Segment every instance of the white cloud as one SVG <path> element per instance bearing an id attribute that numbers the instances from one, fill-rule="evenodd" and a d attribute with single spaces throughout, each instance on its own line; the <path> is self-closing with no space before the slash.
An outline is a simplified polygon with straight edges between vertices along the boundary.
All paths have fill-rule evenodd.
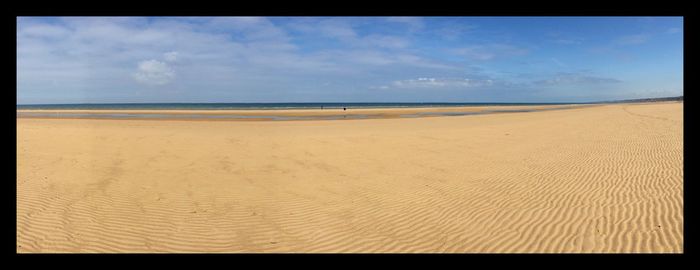
<path id="1" fill-rule="evenodd" d="M 162 85 L 166 84 L 172 80 L 175 76 L 175 72 L 164 62 L 156 60 L 148 60 L 144 61 L 141 61 L 138 65 L 137 71 L 134 75 L 134 77 L 137 81 L 145 84 L 156 85 Z"/>
<path id="2" fill-rule="evenodd" d="M 290 38 L 284 30 L 272 23 L 269 19 L 262 17 L 213 17 L 206 25 L 206 29 L 225 33 L 230 35 L 236 40 L 240 39 L 245 41 L 252 42 L 250 41 L 264 42 L 285 43 L 289 42 Z"/>
<path id="3" fill-rule="evenodd" d="M 580 44 L 585 40 L 583 37 L 579 36 L 572 36 L 571 33 L 562 32 L 558 31 L 553 31 L 555 32 L 550 32 L 546 33 L 547 38 L 548 36 L 548 41 L 553 43 L 565 45 L 573 45 Z"/>
<path id="4" fill-rule="evenodd" d="M 646 43 L 651 37 L 650 35 L 646 34 L 636 34 L 634 35 L 630 35 L 622 36 L 614 40 L 613 43 L 615 45 L 634 45 Z"/>
<path id="5" fill-rule="evenodd" d="M 372 34 L 374 35 L 369 35 L 358 41 L 359 43 L 364 44 L 369 44 L 385 48 L 404 48 L 408 47 L 409 41 L 403 38 L 395 36 L 384 35 Z"/>
<path id="6" fill-rule="evenodd" d="M 491 60 L 497 58 L 520 56 L 525 55 L 529 53 L 528 49 L 505 44 L 490 44 L 486 45 L 478 45 L 470 46 L 452 50 L 453 53 L 458 55 L 467 57 L 471 59 L 480 60 Z"/>
<path id="7" fill-rule="evenodd" d="M 582 38 L 559 38 L 551 40 L 551 42 L 559 44 L 568 45 L 570 45 L 581 44 L 583 40 Z"/>
<path id="8" fill-rule="evenodd" d="M 327 20 L 322 22 L 321 22 L 320 26 L 311 28 L 312 31 L 318 31 L 322 34 L 331 37 L 336 38 L 342 41 L 354 41 L 357 39 L 358 35 L 350 24 L 341 21 Z"/>
<path id="9" fill-rule="evenodd" d="M 356 31 L 355 26 L 349 21 L 337 18 L 330 18 L 317 21 L 302 21 L 289 24 L 286 26 L 292 29 L 303 33 L 337 40 L 346 46 L 358 48 L 377 48 L 400 49 L 406 48 L 410 46 L 410 41 L 406 38 L 401 36 L 384 34 L 369 34 L 363 35 Z"/>
<path id="10" fill-rule="evenodd" d="M 435 32 L 437 34 L 442 38 L 446 40 L 455 40 L 463 36 L 468 32 L 478 28 L 477 26 L 471 25 L 449 25 L 451 26 L 440 28 L 441 29 L 436 29 Z"/>
<path id="11" fill-rule="evenodd" d="M 178 57 L 178 52 L 172 51 L 174 52 L 168 52 L 164 54 L 164 60 L 168 62 L 173 62 L 177 61 Z"/>
<path id="12" fill-rule="evenodd" d="M 422 77 L 422 78 L 403 80 L 393 81 L 391 86 L 397 88 L 439 88 L 443 87 L 460 88 L 468 88 L 490 86 L 494 84 L 493 80 L 489 79 L 449 78 L 432 78 Z M 385 89 L 387 88 L 378 87 L 381 89 Z"/>
<path id="13" fill-rule="evenodd" d="M 32 25 L 22 29 L 21 32 L 25 35 L 34 37 L 53 38 L 59 38 L 64 37 L 70 34 L 70 30 L 63 27 L 50 25 Z"/>
<path id="14" fill-rule="evenodd" d="M 386 19 L 386 20 L 390 22 L 401 23 L 407 25 L 410 29 L 414 31 L 417 30 L 422 30 L 425 26 L 422 18 L 418 17 L 390 17 Z"/>
<path id="15" fill-rule="evenodd" d="M 538 85 L 552 86 L 553 85 L 576 84 L 599 84 L 618 83 L 622 81 L 612 78 L 594 76 L 572 73 L 561 73 L 548 79 L 533 82 Z"/>

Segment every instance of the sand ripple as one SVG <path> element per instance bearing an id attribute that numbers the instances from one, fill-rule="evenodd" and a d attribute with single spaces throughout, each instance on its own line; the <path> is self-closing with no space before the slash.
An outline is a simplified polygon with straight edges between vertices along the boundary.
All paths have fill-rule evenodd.
<path id="1" fill-rule="evenodd" d="M 17 252 L 516 252 L 520 253 L 579 252 L 683 252 L 683 126 L 682 103 L 658 103 L 654 104 L 620 104 L 560 111 L 436 118 L 285 122 L 203 122 L 18 119 Z"/>

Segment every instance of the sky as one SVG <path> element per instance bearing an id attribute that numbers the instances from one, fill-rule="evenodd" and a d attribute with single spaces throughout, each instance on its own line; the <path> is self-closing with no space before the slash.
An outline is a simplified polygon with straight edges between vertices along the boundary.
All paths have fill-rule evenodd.
<path id="1" fill-rule="evenodd" d="M 683 17 L 678 17 L 17 17 L 17 104 L 207 102 L 581 102 L 675 96 L 683 95 Z"/>

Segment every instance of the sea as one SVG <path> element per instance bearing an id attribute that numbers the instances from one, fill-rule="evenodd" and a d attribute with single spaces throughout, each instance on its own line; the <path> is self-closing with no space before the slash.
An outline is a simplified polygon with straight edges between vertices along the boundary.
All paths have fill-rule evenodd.
<path id="1" fill-rule="evenodd" d="M 17 109 L 54 110 L 253 110 L 279 110 L 302 109 L 340 109 L 345 108 L 349 109 L 358 108 L 409 108 L 432 107 L 471 106 L 512 106 L 535 105 L 555 105 L 582 104 L 580 103 L 106 103 L 102 104 L 33 104 L 17 105 Z"/>

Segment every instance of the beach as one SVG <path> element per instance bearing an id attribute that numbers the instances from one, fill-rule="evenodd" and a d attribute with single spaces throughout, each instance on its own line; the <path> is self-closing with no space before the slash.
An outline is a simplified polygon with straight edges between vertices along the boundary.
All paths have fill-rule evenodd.
<path id="1" fill-rule="evenodd" d="M 683 253 L 683 102 L 656 102 L 648 103 L 596 105 L 555 110 L 436 117 L 400 118 L 400 114 L 434 109 L 366 109 L 385 116 L 374 119 L 286 121 L 137 120 L 17 118 L 17 253 L 83 253 L 191 253 L 346 253 Z M 338 110 L 236 112 L 258 115 L 271 113 L 293 115 L 338 114 Z M 369 113 L 360 109 L 342 113 Z M 499 110 L 496 106 L 473 110 Z M 468 110 L 458 107 L 439 110 Z M 190 113 L 180 111 L 158 113 Z"/>

